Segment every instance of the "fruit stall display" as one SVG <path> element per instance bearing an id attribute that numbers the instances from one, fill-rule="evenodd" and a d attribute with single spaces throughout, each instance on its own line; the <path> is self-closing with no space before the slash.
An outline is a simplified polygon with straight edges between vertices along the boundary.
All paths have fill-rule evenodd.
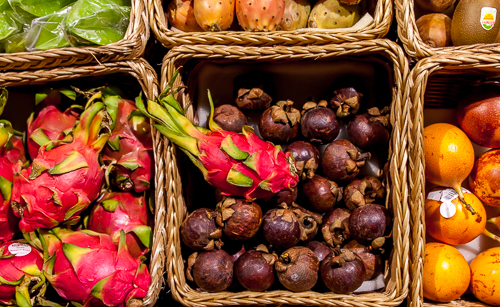
<path id="1" fill-rule="evenodd" d="M 138 58 L 143 55 L 149 36 L 149 26 L 145 1 L 139 0 L 58 0 L 54 1 L 14 0 L 1 0 L 0 5 L 0 70 L 19 70 L 63 67 L 73 65 L 83 65 L 89 63 L 100 63 Z"/>
<path id="2" fill-rule="evenodd" d="M 387 40 L 369 40 L 351 44 L 298 47 L 249 47 L 204 45 L 175 47 L 165 56 L 162 71 L 162 93 L 156 101 L 148 101 L 139 107 L 155 121 L 154 127 L 171 141 L 163 159 L 168 168 L 167 230 L 169 234 L 166 250 L 167 279 L 173 298 L 184 305 L 321 305 L 327 302 L 351 305 L 366 304 L 379 306 L 401 304 L 406 296 L 409 277 L 409 222 L 406 143 L 409 105 L 403 98 L 403 89 L 408 73 L 407 61 L 400 47 Z"/>
<path id="3" fill-rule="evenodd" d="M 252 1 L 218 0 L 149 0 L 149 6 L 151 29 L 160 42 L 168 48 L 180 45 L 206 44 L 252 46 L 325 44 L 372 39 L 382 37 L 387 33 L 392 22 L 393 10 L 393 1 L 385 0 L 283 0 L 276 1 L 266 0 Z"/>
<path id="4" fill-rule="evenodd" d="M 500 237 L 498 218 L 500 214 L 496 173 L 499 167 L 498 114 L 500 91 L 498 84 L 500 76 L 500 56 L 493 54 L 465 54 L 459 53 L 426 58 L 418 62 L 411 74 L 412 86 L 407 88 L 413 106 L 411 112 L 413 124 L 410 134 L 413 141 L 410 145 L 410 205 L 412 225 L 411 250 L 410 255 L 412 270 L 408 298 L 410 306 L 453 306 L 459 305 L 475 306 L 500 305 L 500 295 L 496 290 L 500 269 L 499 247 Z"/>
<path id="5" fill-rule="evenodd" d="M 152 134 L 150 120 L 137 109 L 135 100 L 151 98 L 157 95 L 158 86 L 155 72 L 144 59 L 126 62 L 114 62 L 101 65 L 0 73 L 0 83 L 2 90 L 0 95 L 1 109 L 0 131 L 1 137 L 1 157 L 0 256 L 0 304 L 24 306 L 63 306 L 68 304 L 94 306 L 105 304 L 109 306 L 153 306 L 158 298 L 162 285 L 165 259 L 163 251 L 166 239 L 163 171 L 154 160 L 153 149 L 162 151 L 164 146 L 155 130 Z"/>
<path id="6" fill-rule="evenodd" d="M 451 52 L 470 52 L 479 51 L 497 46 L 500 24 L 497 19 L 497 10 L 500 10 L 500 4 L 494 0 L 482 0 L 478 1 L 472 0 L 459 1 L 449 0 L 395 0 L 396 16 L 398 27 L 398 33 L 406 52 L 412 57 L 419 59 L 433 55 L 444 54 Z"/>

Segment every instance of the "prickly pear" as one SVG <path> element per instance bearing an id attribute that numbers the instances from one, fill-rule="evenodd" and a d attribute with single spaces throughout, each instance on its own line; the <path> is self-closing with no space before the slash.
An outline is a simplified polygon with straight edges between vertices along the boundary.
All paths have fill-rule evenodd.
<path id="1" fill-rule="evenodd" d="M 312 10 L 308 22 L 309 28 L 321 28 L 326 29 L 345 28 L 353 26 L 360 18 L 360 13 L 361 9 L 359 5 L 349 5 L 341 3 L 337 0 L 319 0 Z"/>
<path id="2" fill-rule="evenodd" d="M 307 27 L 307 23 L 309 15 L 311 11 L 311 6 L 309 0 L 285 0 L 285 9 L 282 21 L 281 22 L 278 27 L 278 30 L 290 31 Z"/>
<path id="3" fill-rule="evenodd" d="M 285 0 L 238 0 L 236 4 L 236 13 L 239 24 L 246 31 L 274 31 L 282 20 L 285 9 Z"/>
<path id="4" fill-rule="evenodd" d="M 236 0 L 194 0 L 194 14 L 196 21 L 201 28 L 206 31 L 210 31 L 214 32 L 219 31 L 224 31 L 230 27 L 234 19 L 234 10 L 235 6 L 234 1 Z"/>
<path id="5" fill-rule="evenodd" d="M 177 29 L 187 32 L 199 32 L 203 31 L 196 21 L 194 14 L 194 0 L 172 0 L 168 6 L 166 14 L 167 15 L 168 23 Z"/>

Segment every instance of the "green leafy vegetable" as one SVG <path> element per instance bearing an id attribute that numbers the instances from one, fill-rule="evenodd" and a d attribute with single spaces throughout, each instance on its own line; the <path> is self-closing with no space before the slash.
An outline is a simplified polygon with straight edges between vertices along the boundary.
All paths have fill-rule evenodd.
<path id="1" fill-rule="evenodd" d="M 26 48 L 28 51 L 52 49 L 53 48 L 66 47 L 71 46 L 64 34 L 64 25 L 63 21 L 72 7 L 68 7 L 60 11 L 40 18 L 37 18 L 32 21 L 28 36 L 26 40 Z"/>
<path id="2" fill-rule="evenodd" d="M 12 8 L 27 21 L 30 21 L 38 17 L 42 17 L 57 12 L 71 4 L 77 0 L 8 0 Z"/>

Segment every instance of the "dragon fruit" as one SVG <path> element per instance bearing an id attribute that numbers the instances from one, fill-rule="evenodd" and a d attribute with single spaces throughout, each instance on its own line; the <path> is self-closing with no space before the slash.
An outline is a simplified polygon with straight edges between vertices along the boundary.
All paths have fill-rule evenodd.
<path id="1" fill-rule="evenodd" d="M 27 139 L 28 151 L 32 158 L 36 157 L 41 146 L 55 140 L 62 140 L 73 128 L 79 116 L 74 107 L 70 107 L 63 112 L 62 113 L 59 109 L 61 102 L 61 92 L 58 90 L 51 90 L 44 99 L 40 102 L 43 107 L 35 118 L 35 113 L 32 113 L 28 120 L 28 135 Z M 65 90 L 61 91 L 69 95 Z"/>
<path id="2" fill-rule="evenodd" d="M 244 197 L 248 200 L 259 198 L 267 198 L 284 189 L 292 189 L 298 182 L 298 177 L 293 159 L 290 153 L 282 153 L 281 148 L 258 138 L 250 127 L 244 125 L 242 133 L 229 132 L 222 129 L 213 121 L 214 105 L 209 91 L 208 93 L 211 109 L 209 120 L 210 130 L 195 126 L 183 115 L 182 109 L 173 96 L 179 89 L 171 91 L 173 83 L 178 75 L 177 71 L 164 91 L 156 101 L 149 100 L 146 108 L 140 96 L 136 101 L 137 107 L 144 113 L 156 121 L 155 128 L 181 149 L 202 172 L 208 183 L 220 189 L 223 195 L 228 195 Z"/>
<path id="3" fill-rule="evenodd" d="M 46 287 L 45 282 L 45 278 L 41 271 L 43 264 L 42 254 L 23 241 L 9 241 L 0 245 L 0 303 L 9 305 L 14 304 L 18 306 L 31 306 L 30 292 L 38 292 L 39 295 L 43 295 Z"/>
<path id="4" fill-rule="evenodd" d="M 115 95 L 110 95 L 104 97 L 104 102 L 109 113 L 112 119 L 112 134 L 107 145 L 103 151 L 103 159 L 104 163 L 111 166 L 112 183 L 122 190 L 127 191 L 133 190 L 139 193 L 149 189 L 154 165 L 153 149 L 151 131 L 149 119 L 138 111 L 133 101 L 123 99 Z"/>
<path id="5" fill-rule="evenodd" d="M 131 192 L 113 192 L 107 193 L 94 205 L 89 218 L 87 228 L 93 231 L 110 235 L 115 243 L 119 242 L 121 230 L 125 231 L 127 248 L 133 257 L 138 257 L 147 253 L 151 246 L 152 240 L 152 234 L 151 229 L 152 219 L 145 196 Z"/>
<path id="6" fill-rule="evenodd" d="M 239 24 L 246 31 L 274 31 L 281 22 L 285 11 L 285 0 L 238 0 L 236 3 L 236 13 Z"/>
<path id="7" fill-rule="evenodd" d="M 98 196 L 104 179 L 104 171 L 99 163 L 98 155 L 106 143 L 109 137 L 109 133 L 100 133 L 101 129 L 106 128 L 106 114 L 103 102 L 96 102 L 87 109 L 80 117 L 80 121 L 72 133 L 72 141 L 65 137 L 65 140 L 52 142 L 42 146 L 29 168 L 15 174 L 13 187 L 11 204 L 15 215 L 22 218 L 18 227 L 24 232 L 30 232 L 40 227 L 45 228 L 52 228 L 63 222 L 71 224 L 78 222 L 79 218 L 78 214 L 83 210 Z"/>
<path id="8" fill-rule="evenodd" d="M 145 297 L 151 282 L 151 278 L 146 266 L 137 258 L 133 257 L 128 253 L 124 231 L 120 232 L 120 239 L 118 247 L 107 234 L 101 234 L 89 230 L 73 231 L 57 227 L 51 230 L 39 230 L 39 239 L 44 251 L 44 260 L 43 271 L 46 278 L 60 296 L 70 301 L 87 306 L 129 306 L 132 300 Z"/>

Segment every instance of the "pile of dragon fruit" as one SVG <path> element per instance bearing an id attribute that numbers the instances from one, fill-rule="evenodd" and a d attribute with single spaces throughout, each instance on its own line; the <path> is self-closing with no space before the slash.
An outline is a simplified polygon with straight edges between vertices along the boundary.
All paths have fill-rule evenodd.
<path id="1" fill-rule="evenodd" d="M 149 192 L 151 179 L 154 175 L 151 129 L 149 119 L 138 110 L 134 101 L 122 98 L 117 89 L 109 87 L 86 92 L 64 88 L 46 90 L 36 95 L 34 111 L 28 120 L 26 133 L 15 131 L 9 121 L 0 120 L 0 303 L 19 306 L 48 305 L 53 306 L 66 305 L 68 301 L 77 306 L 126 306 L 146 296 L 151 280 L 145 261 L 151 248 L 153 219 Z M 0 100 L 2 113 L 6 103 L 10 105 L 7 89 L 2 89 Z"/>
<path id="2" fill-rule="evenodd" d="M 234 101 L 215 107 L 209 90 L 208 95 L 211 109 L 207 128 L 196 126 L 187 119 L 175 97 L 177 90 L 172 88 L 177 73 L 157 100 L 138 103 L 138 108 L 156 121 L 155 127 L 181 150 L 202 173 L 206 181 L 214 187 L 216 201 L 193 204 L 179 230 L 184 255 L 192 254 L 186 259 L 186 276 L 198 290 L 209 292 L 250 290 L 263 291 L 283 288 L 296 292 L 312 290 L 348 294 L 358 289 L 363 282 L 380 276 L 391 245 L 392 215 L 385 206 L 386 192 L 382 167 L 372 176 L 361 176 L 361 170 L 371 157 L 370 151 L 377 154 L 385 165 L 390 137 L 389 108 L 367 108 L 363 101 L 363 95 L 352 88 L 342 88 L 335 91 L 329 101 L 305 102 L 300 112 L 291 100 L 274 102 L 265 84 L 252 84 L 239 88 Z M 256 131 L 247 125 L 251 115 L 259 114 L 258 127 Z M 345 128 L 348 139 L 338 138 L 342 124 Z"/>

